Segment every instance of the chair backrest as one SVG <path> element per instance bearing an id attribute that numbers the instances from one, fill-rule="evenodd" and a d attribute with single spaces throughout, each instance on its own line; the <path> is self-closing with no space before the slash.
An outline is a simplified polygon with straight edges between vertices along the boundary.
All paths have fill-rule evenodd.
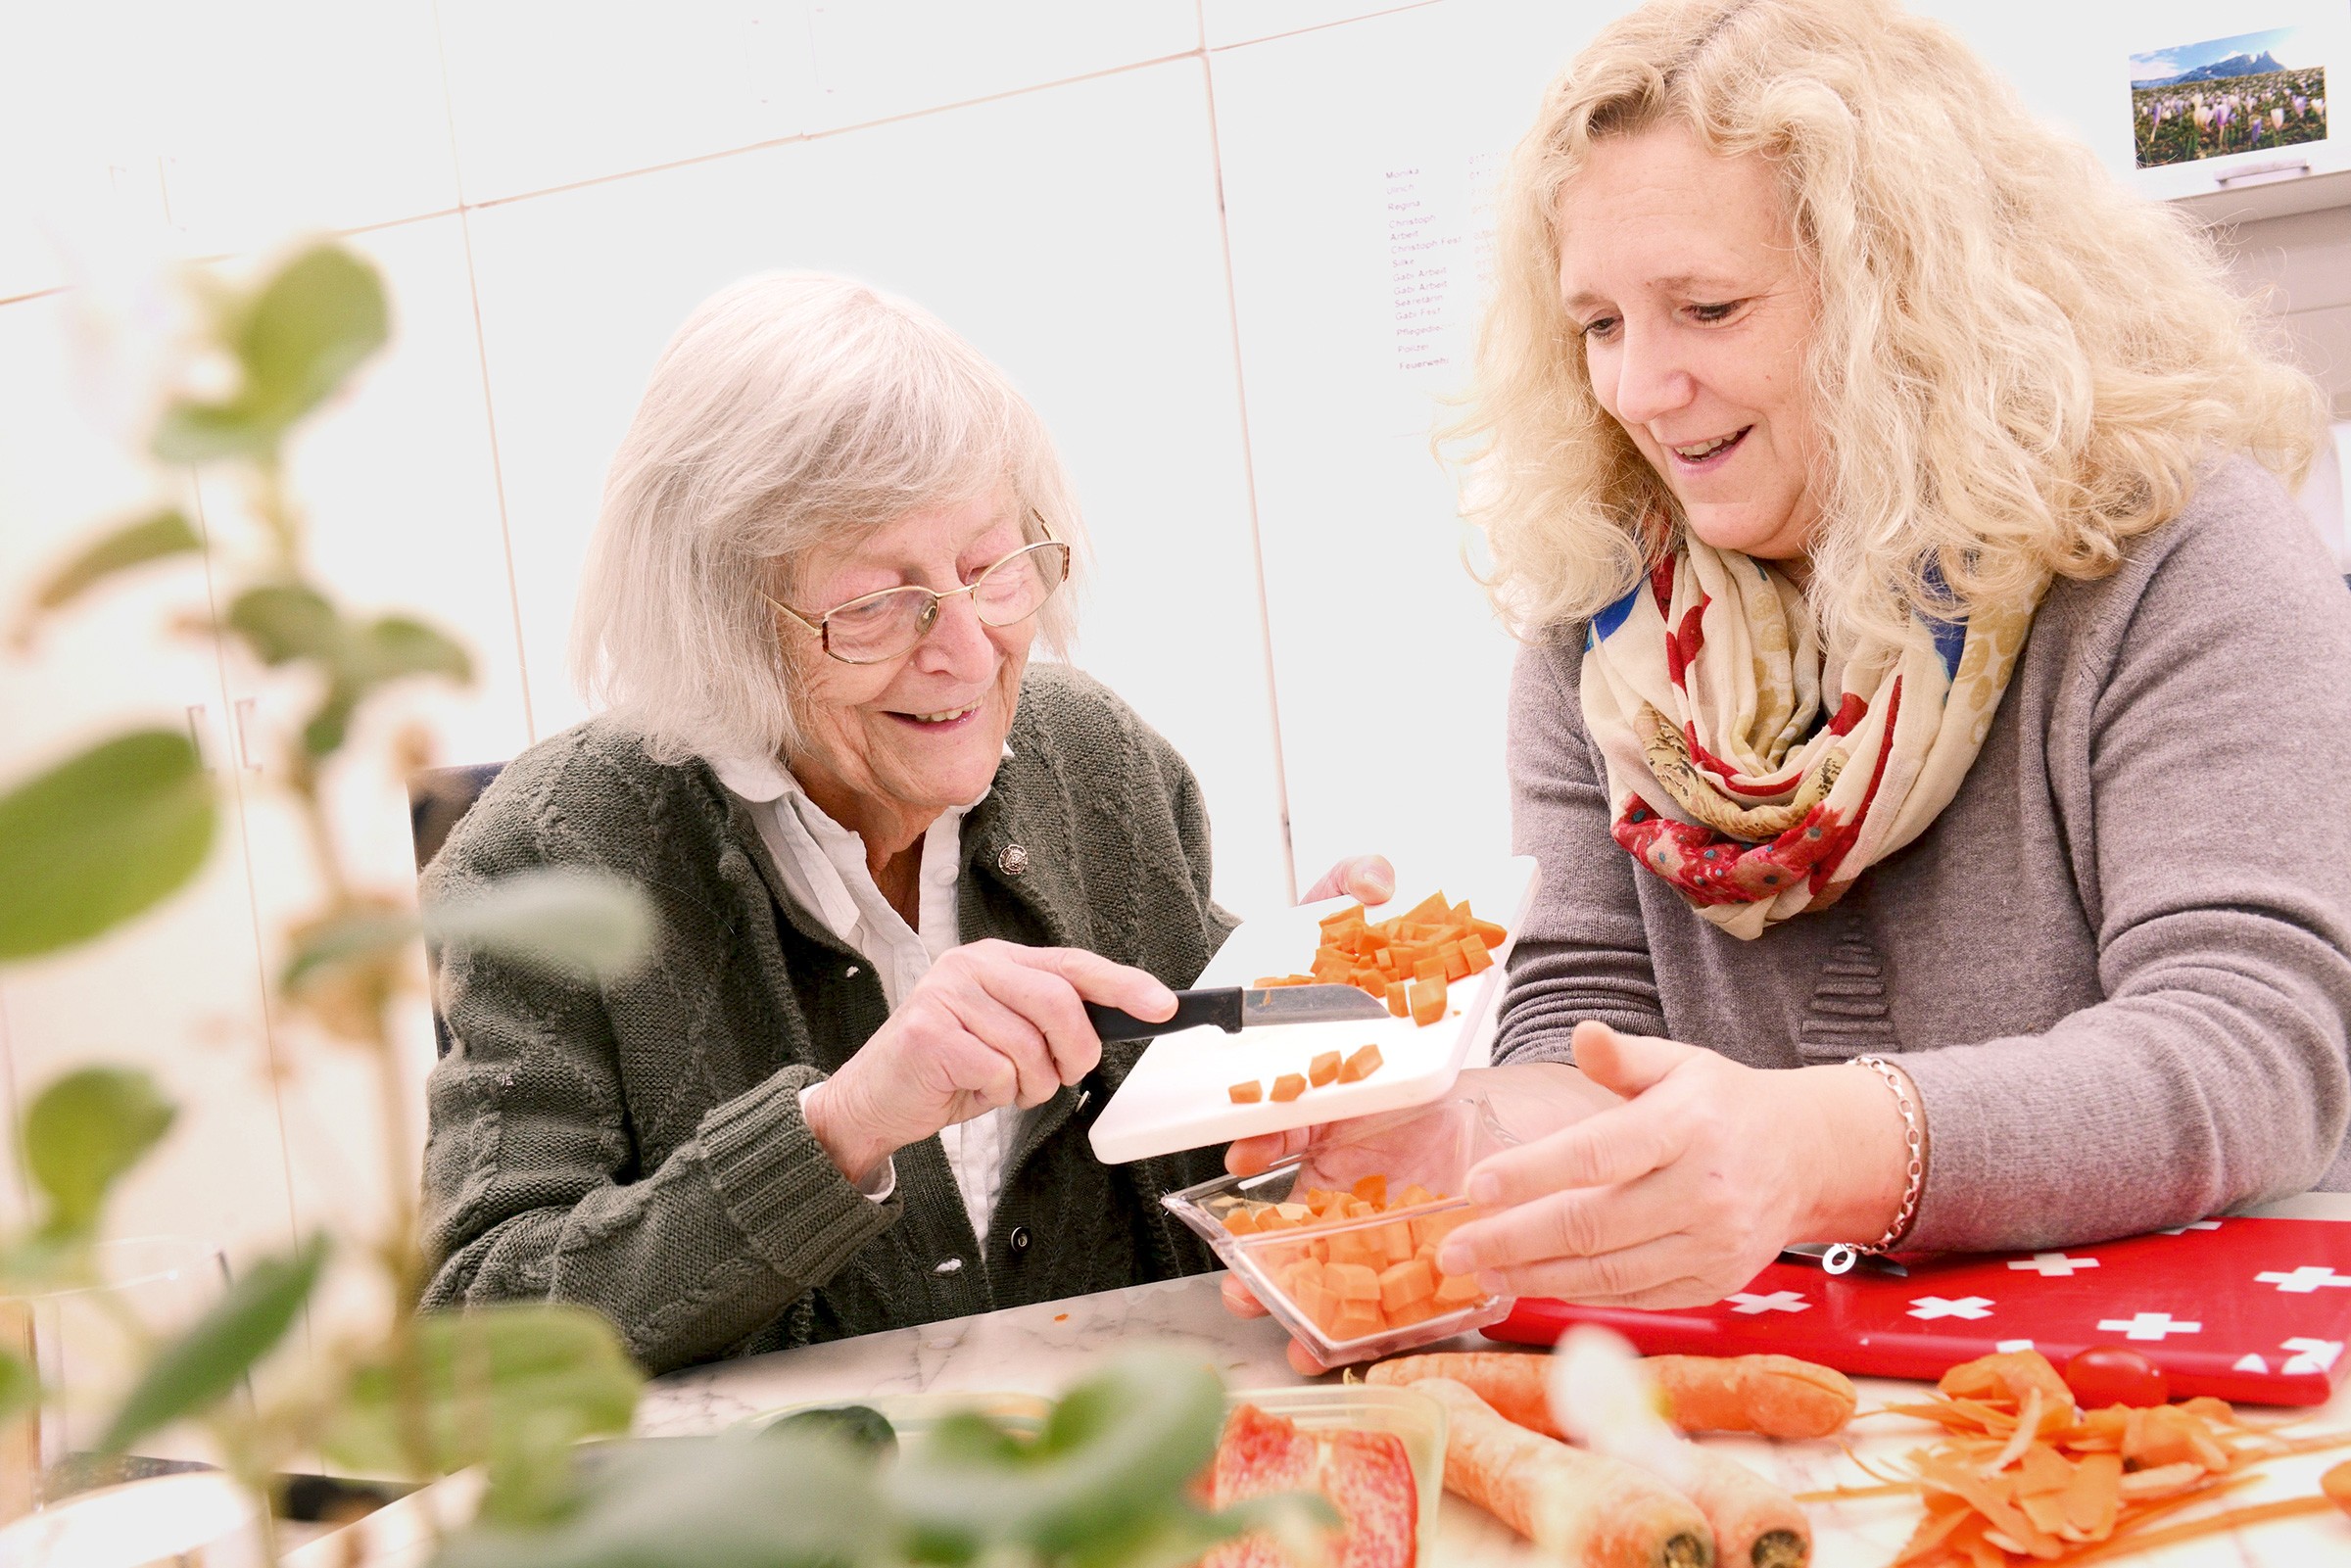
<path id="1" fill-rule="evenodd" d="M 504 763 L 489 763 L 424 770 L 410 776 L 408 782 L 415 861 L 420 874 L 426 868 L 462 818 L 502 771 Z M 454 1041 L 437 1003 L 437 965 L 431 965 L 435 1001 L 433 1012 L 437 1056 L 447 1057 Z"/>
<path id="2" fill-rule="evenodd" d="M 419 873 L 428 865 L 457 824 L 504 768 L 504 762 L 457 766 L 423 770 L 410 776 L 408 783 L 415 859 Z"/>

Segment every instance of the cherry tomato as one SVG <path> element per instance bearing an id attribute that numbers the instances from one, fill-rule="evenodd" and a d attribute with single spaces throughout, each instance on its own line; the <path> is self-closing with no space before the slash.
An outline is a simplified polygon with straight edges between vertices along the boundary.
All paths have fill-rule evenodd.
<path id="1" fill-rule="evenodd" d="M 2092 1346 L 2072 1357 L 2063 1367 L 2063 1378 L 2083 1409 L 2095 1409 L 2115 1405 L 2149 1406 L 2167 1403 L 2170 1394 L 2167 1374 L 2139 1352 L 2121 1346 Z"/>

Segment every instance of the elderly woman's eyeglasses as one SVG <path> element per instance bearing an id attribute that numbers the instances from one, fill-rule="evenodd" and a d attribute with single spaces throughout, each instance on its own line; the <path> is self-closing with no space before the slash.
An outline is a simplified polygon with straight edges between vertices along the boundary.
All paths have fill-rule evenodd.
<path id="1" fill-rule="evenodd" d="M 854 597 L 813 619 L 770 597 L 767 602 L 818 636 L 824 651 L 836 660 L 854 665 L 881 663 L 911 650 L 935 629 L 943 600 L 968 594 L 978 618 L 987 627 L 1009 627 L 1035 614 L 1067 580 L 1072 546 L 1062 542 L 1047 540 L 1017 549 L 984 569 L 963 588 L 941 594 L 917 584 L 897 587 Z"/>

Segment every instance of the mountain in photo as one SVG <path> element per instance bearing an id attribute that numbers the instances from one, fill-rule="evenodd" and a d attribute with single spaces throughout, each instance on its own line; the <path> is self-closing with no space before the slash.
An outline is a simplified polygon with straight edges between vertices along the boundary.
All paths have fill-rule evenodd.
<path id="1" fill-rule="evenodd" d="M 2267 49 L 2254 56 L 2236 54 L 2169 77 L 2133 81 L 2134 89 L 2161 87 L 2282 71 L 2286 69 L 2278 62 Z"/>

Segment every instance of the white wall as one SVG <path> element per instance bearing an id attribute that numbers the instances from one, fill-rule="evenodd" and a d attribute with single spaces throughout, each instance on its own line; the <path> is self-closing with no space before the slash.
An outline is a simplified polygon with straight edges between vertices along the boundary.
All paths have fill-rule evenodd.
<path id="1" fill-rule="evenodd" d="M 1216 822 L 1219 895 L 1243 911 L 1279 902 L 1342 853 L 1376 847 L 1464 892 L 1507 840 L 1499 729 L 1509 651 L 1466 570 L 1449 484 L 1426 450 L 1440 396 L 1456 387 L 1482 285 L 1481 239 L 1492 177 L 1554 69 L 1618 7 L 1612 0 L 701 0 L 659 7 L 541 0 L 79 2 L 20 10 L 0 61 L 0 595 L 12 591 L 88 521 L 140 499 L 145 482 L 67 392 L 68 253 L 120 247 L 242 260 L 302 229 L 342 230 L 386 272 L 400 316 L 395 348 L 305 441 L 295 464 L 327 576 L 361 604 L 421 607 L 466 637 L 482 671 L 474 690 L 410 697 L 455 761 L 505 757 L 582 716 L 561 662 L 570 603 L 604 464 L 660 345 L 696 299 L 753 269 L 843 269 L 921 300 L 1010 369 L 1060 437 L 1100 546 L 1079 655 L 1174 739 L 1203 777 Z M 0 678 L 0 779 L 130 712 L 193 722 L 245 803 L 202 886 L 170 910 L 84 954 L 10 973 L 0 996 L 9 1088 L 18 1095 L 87 1055 L 159 1062 L 193 1109 L 164 1164 L 132 1196 L 125 1227 L 205 1229 L 250 1251 L 326 1213 L 363 1212 L 383 1186 L 347 1064 L 288 1080 L 263 994 L 262 956 L 305 894 L 300 845 L 232 739 L 239 713 L 259 755 L 296 695 L 151 628 L 181 587 L 125 587 Z M 2099 31 L 2115 8 L 1927 0 L 2016 74 L 2038 110 L 2111 149 L 2113 85 L 2096 62 L 2143 45 Z M 340 802 L 373 879 L 404 892 L 411 883 L 398 781 L 352 778 Z M 2298 288 L 2347 231 L 2337 213 L 2313 217 L 2248 264 Z M 411 1073 L 430 1062 L 423 1017 L 411 1019 Z"/>

